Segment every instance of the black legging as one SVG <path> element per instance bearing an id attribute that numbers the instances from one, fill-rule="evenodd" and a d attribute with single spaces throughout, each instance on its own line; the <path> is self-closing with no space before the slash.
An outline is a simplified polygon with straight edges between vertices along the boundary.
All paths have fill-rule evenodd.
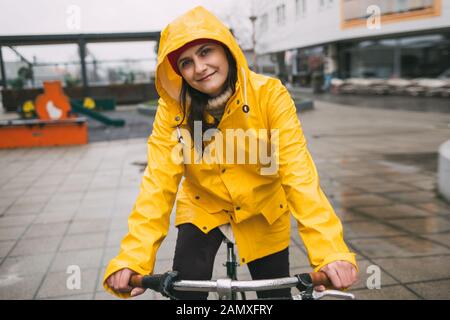
<path id="1" fill-rule="evenodd" d="M 215 257 L 224 237 L 219 228 L 216 228 L 205 234 L 194 225 L 189 223 L 178 226 L 178 233 L 173 264 L 173 270 L 179 271 L 180 279 L 189 280 L 211 280 Z M 289 277 L 289 253 L 288 248 L 281 251 L 253 261 L 247 264 L 253 280 L 285 277 Z M 288 287 L 287 289 L 281 289 L 262 291 L 257 292 L 258 298 L 291 298 L 291 292 Z M 187 292 L 175 291 L 174 294 L 178 299 L 193 300 L 206 300 L 208 296 L 208 292 Z"/>

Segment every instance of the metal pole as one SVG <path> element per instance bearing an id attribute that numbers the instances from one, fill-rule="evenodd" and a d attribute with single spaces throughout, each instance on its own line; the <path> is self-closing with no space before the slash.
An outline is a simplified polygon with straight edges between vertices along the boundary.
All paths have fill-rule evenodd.
<path id="1" fill-rule="evenodd" d="M 258 72 L 257 60 L 256 51 L 256 47 L 255 28 L 255 23 L 257 19 L 257 16 L 253 15 L 249 17 L 252 23 L 252 37 L 253 55 L 253 62 L 254 72 Z"/>
<path id="2" fill-rule="evenodd" d="M 7 87 L 7 81 L 6 74 L 5 70 L 3 57 L 2 50 L 2 46 L 0 46 L 0 70 L 2 78 L 2 83 L 3 89 L 6 89 Z"/>
<path id="3" fill-rule="evenodd" d="M 81 39 L 78 44 L 79 46 L 79 51 L 81 67 L 82 82 L 83 88 L 83 95 L 86 96 L 88 95 L 88 82 L 86 68 L 86 64 L 85 60 L 86 54 L 86 43 L 84 39 Z"/>

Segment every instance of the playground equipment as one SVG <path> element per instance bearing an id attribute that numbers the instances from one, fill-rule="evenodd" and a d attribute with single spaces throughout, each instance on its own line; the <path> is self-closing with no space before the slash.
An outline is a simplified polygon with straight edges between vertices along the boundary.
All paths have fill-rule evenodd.
<path id="1" fill-rule="evenodd" d="M 103 123 L 107 125 L 115 126 L 119 126 L 120 127 L 125 125 L 125 121 L 122 119 L 113 119 L 91 109 L 84 107 L 81 103 L 72 100 L 71 102 L 72 110 L 73 112 L 85 115 L 95 120 Z"/>
<path id="2" fill-rule="evenodd" d="M 88 141 L 87 121 L 85 117 L 79 117 L 78 114 L 83 114 L 107 125 L 120 126 L 124 125 L 125 121 L 121 119 L 112 119 L 98 112 L 92 110 L 92 100 L 90 103 L 91 109 L 84 107 L 82 103 L 78 103 L 69 99 L 64 93 L 62 87 L 61 82 L 57 81 L 44 82 L 44 93 L 36 97 L 34 105 L 32 100 L 25 102 L 20 111 L 22 119 L 6 120 L 0 122 L 0 148 L 10 148 L 44 146 L 73 145 L 86 144 Z"/>

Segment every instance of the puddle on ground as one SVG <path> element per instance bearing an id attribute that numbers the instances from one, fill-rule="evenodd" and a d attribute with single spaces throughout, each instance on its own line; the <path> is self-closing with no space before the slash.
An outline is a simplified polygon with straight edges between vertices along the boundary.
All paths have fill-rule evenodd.
<path id="1" fill-rule="evenodd" d="M 390 166 L 394 169 L 400 172 L 415 172 L 422 171 L 433 172 L 433 173 L 437 172 L 438 154 L 437 152 L 431 152 L 427 153 L 411 153 L 389 154 L 382 154 L 383 160 L 381 162 Z"/>

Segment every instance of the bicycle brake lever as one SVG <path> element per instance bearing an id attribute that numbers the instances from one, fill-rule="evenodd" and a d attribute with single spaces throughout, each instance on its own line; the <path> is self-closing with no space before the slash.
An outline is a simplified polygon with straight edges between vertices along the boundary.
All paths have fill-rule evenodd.
<path id="1" fill-rule="evenodd" d="M 326 296 L 338 298 L 346 300 L 355 300 L 355 296 L 354 295 L 350 293 L 346 293 L 341 291 L 335 290 L 326 290 L 321 292 L 317 291 L 313 291 L 312 295 L 314 300 L 318 300 L 321 299 Z"/>

